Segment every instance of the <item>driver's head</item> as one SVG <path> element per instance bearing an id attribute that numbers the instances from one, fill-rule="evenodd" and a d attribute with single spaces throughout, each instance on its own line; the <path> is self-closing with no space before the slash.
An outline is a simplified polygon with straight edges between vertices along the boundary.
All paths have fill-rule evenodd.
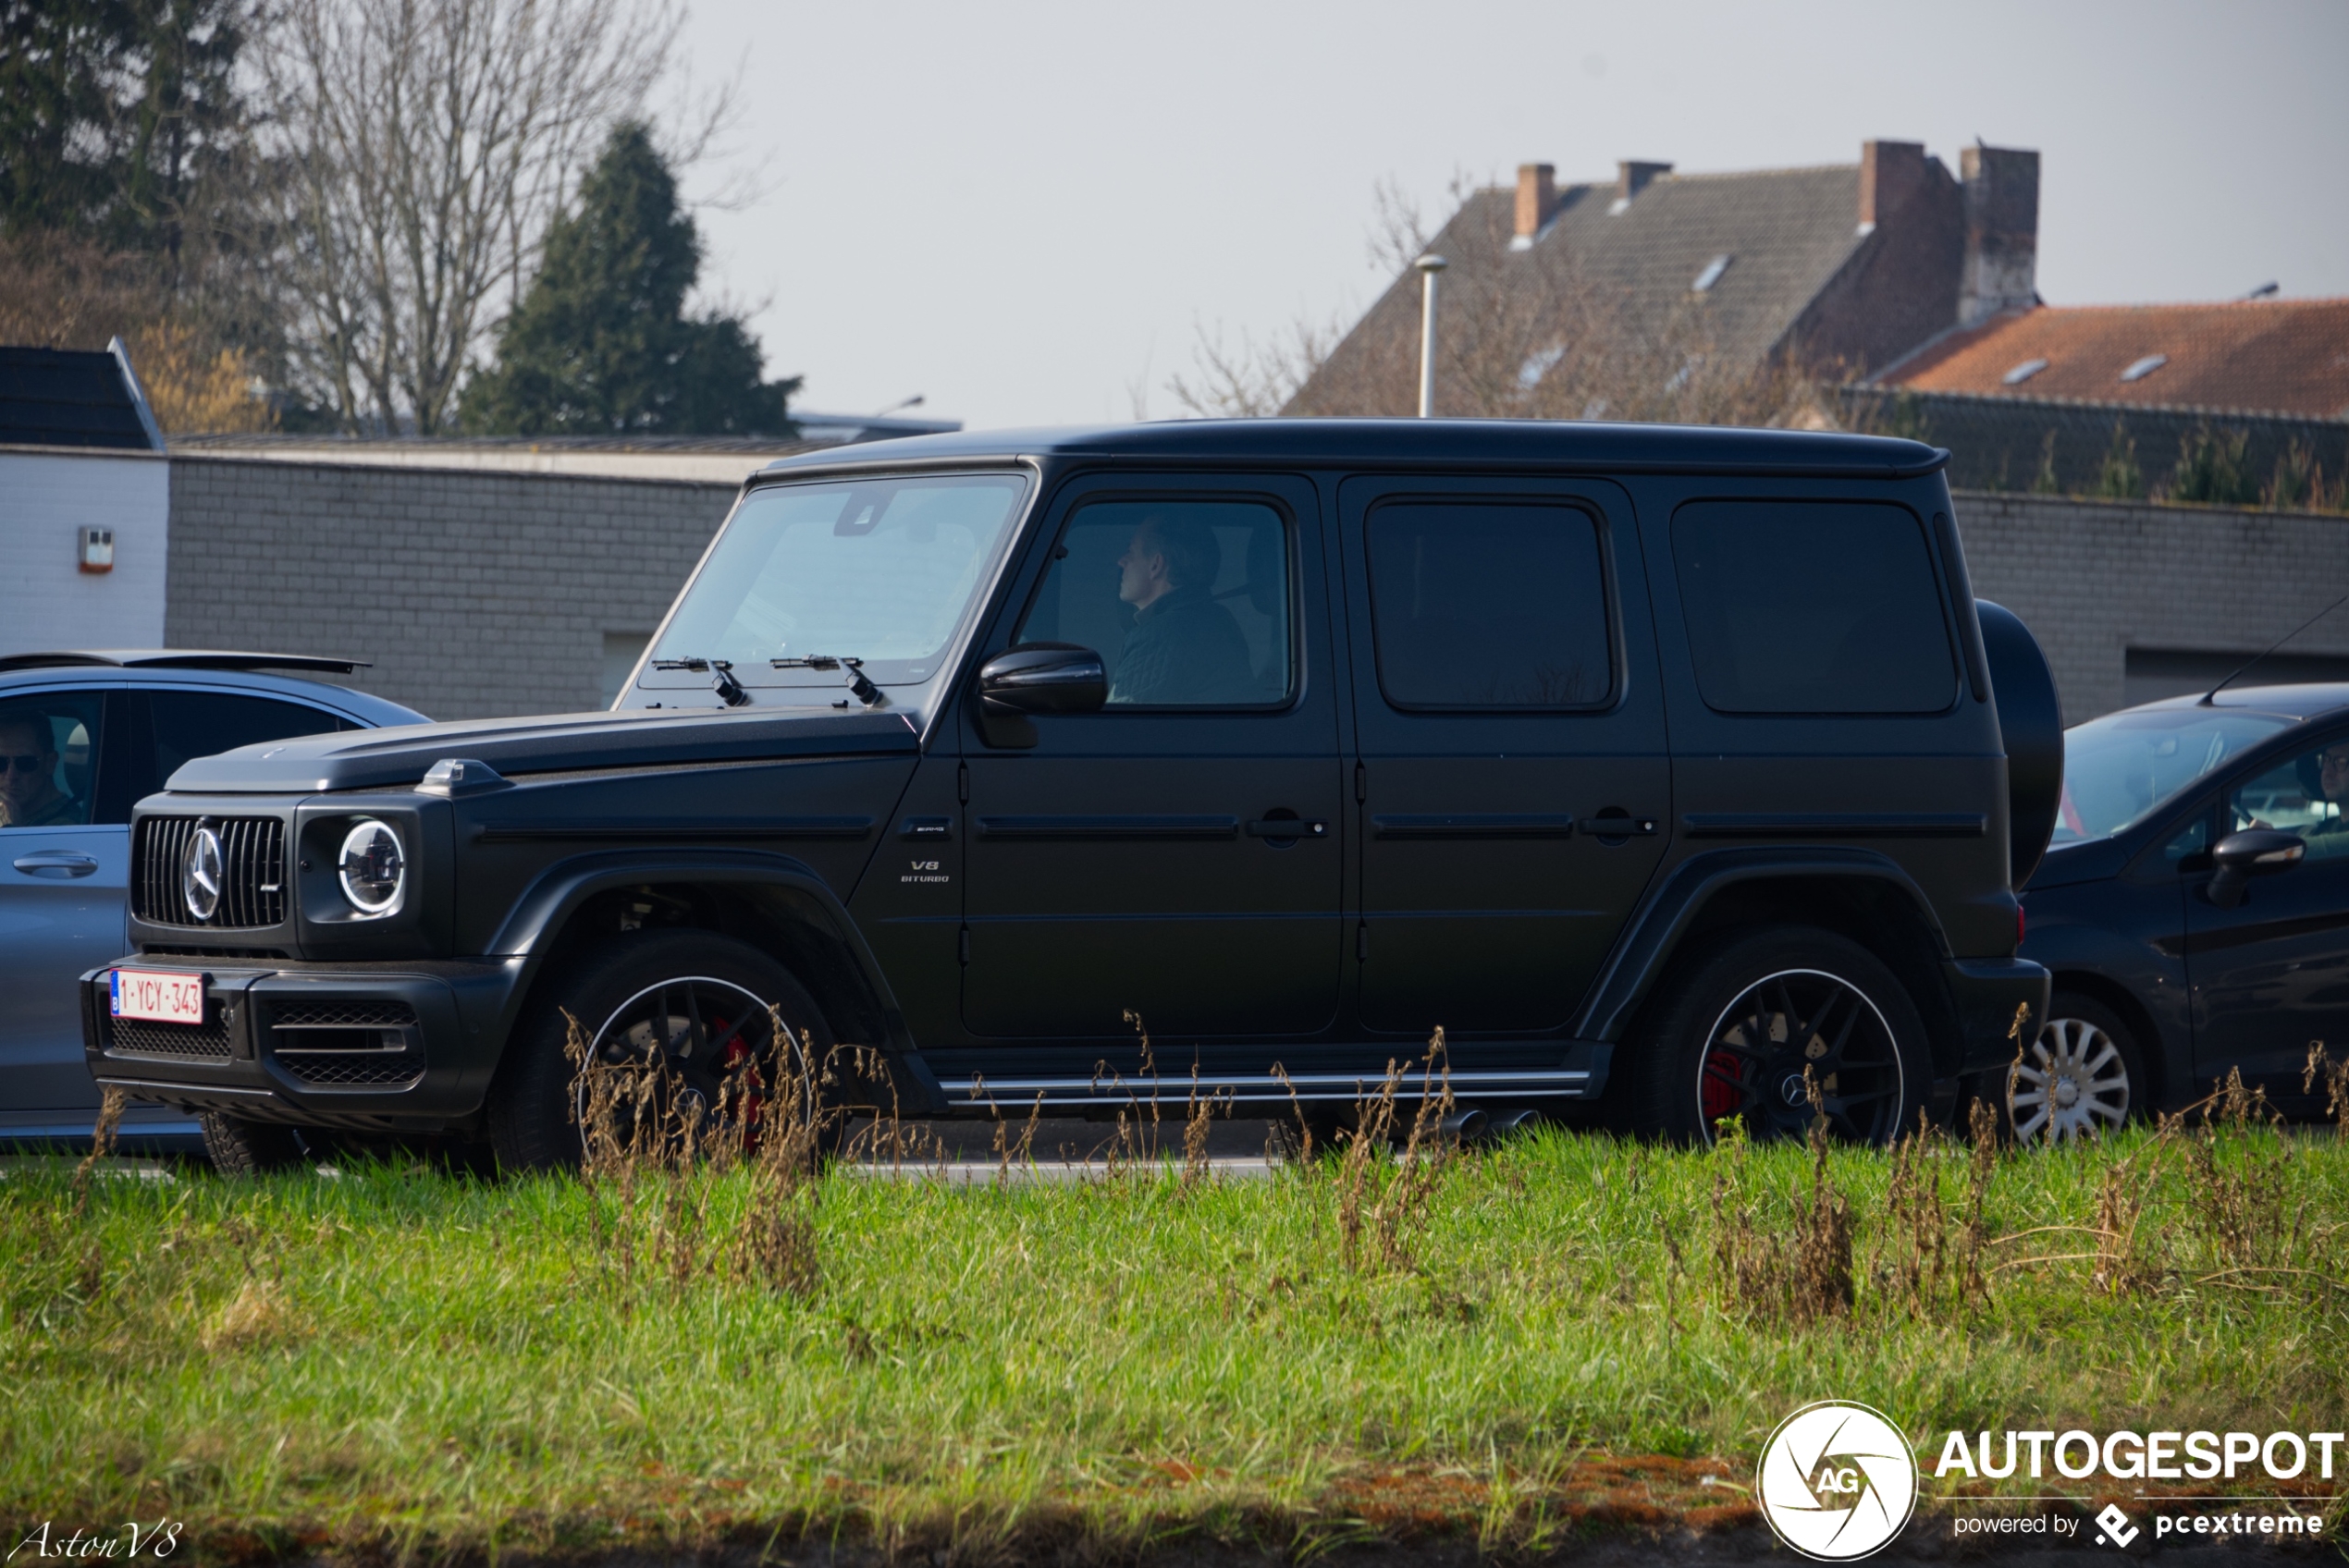
<path id="1" fill-rule="evenodd" d="M 48 718 L 36 713 L 0 713 L 0 800 L 9 807 L 11 815 L 45 804 L 55 791 L 53 779 L 58 760 Z"/>
<path id="2" fill-rule="evenodd" d="M 1118 564 L 1120 569 L 1119 599 L 1140 609 L 1176 588 L 1211 585 L 1221 570 L 1221 550 L 1212 532 L 1203 524 L 1156 514 L 1144 519 L 1136 529 Z"/>
<path id="3" fill-rule="evenodd" d="M 2318 774 L 2321 792 L 2327 800 L 2336 802 L 2349 803 L 2349 741 L 2325 748 L 2318 754 Z"/>

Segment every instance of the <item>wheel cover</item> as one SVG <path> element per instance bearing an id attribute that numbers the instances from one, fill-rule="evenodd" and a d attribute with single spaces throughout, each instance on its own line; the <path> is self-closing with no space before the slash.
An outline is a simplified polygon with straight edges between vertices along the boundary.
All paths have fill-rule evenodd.
<path id="1" fill-rule="evenodd" d="M 2011 1113 L 2017 1142 L 2059 1144 L 2085 1140 L 2123 1124 L 2133 1098 L 2128 1065 L 2112 1036 L 2090 1021 L 2075 1018 L 2049 1019 L 2011 1075 Z"/>
<path id="2" fill-rule="evenodd" d="M 601 1069 L 658 1070 L 646 1108 L 661 1124 L 703 1125 L 724 1105 L 730 1117 L 751 1133 L 767 1093 L 764 1074 L 774 1059 L 776 1013 L 772 1004 L 740 984 L 709 976 L 687 975 L 668 978 L 645 987 L 612 1011 L 591 1038 L 589 1061 Z M 622 1138 L 633 1133 L 633 1096 L 624 1096 L 615 1110 Z M 584 1114 L 588 1080 L 583 1072 L 573 1086 L 574 1116 Z"/>
<path id="3" fill-rule="evenodd" d="M 1891 1027 L 1867 993 L 1839 976 L 1818 970 L 1790 969 L 1768 974 L 1750 985 L 1718 1016 L 1708 1032 L 1697 1075 L 1696 1095 L 1703 1136 L 1711 1142 L 1719 1120 L 1736 1116 L 1754 1141 L 1803 1136 L 1815 1114 L 1803 1083 L 1806 1067 L 1832 1135 L 1855 1141 L 1881 1143 L 1896 1135 L 1905 1095 L 1904 1071 Z"/>

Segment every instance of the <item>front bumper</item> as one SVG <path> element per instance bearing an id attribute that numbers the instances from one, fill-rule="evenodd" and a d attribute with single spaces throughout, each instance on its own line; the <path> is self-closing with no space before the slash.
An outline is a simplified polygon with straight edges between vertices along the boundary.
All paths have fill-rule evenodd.
<path id="1" fill-rule="evenodd" d="M 479 1117 L 516 998 L 523 960 L 367 965 L 131 957 L 81 976 L 85 1055 L 97 1083 L 189 1112 L 217 1109 L 252 1120 L 384 1131 L 435 1131 L 472 1126 Z M 112 1017 L 109 973 L 117 967 L 203 975 L 206 1002 L 203 1025 L 152 1023 Z"/>
<path id="2" fill-rule="evenodd" d="M 1958 959 L 1946 962 L 1944 971 L 1964 1044 L 1961 1074 L 2005 1067 L 2014 1060 L 2018 1048 L 2015 1036 L 2019 1008 L 2030 1009 L 2021 1026 L 2023 1039 L 2035 1038 L 2048 1010 L 2051 983 L 2050 972 L 2031 960 L 2012 959 Z"/>

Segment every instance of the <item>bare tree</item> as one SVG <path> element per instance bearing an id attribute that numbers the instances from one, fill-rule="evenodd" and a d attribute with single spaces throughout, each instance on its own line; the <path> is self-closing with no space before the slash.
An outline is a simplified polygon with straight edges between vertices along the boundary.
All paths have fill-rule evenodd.
<path id="1" fill-rule="evenodd" d="M 544 234 L 596 141 L 614 120 L 637 114 L 666 72 L 683 18 L 673 0 L 282 0 L 261 49 L 264 92 L 277 116 L 264 139 L 277 168 L 274 251 L 293 318 L 287 325 L 297 386 L 333 410 L 347 429 L 445 428 L 470 357 L 534 267 Z"/>
<path id="2" fill-rule="evenodd" d="M 1282 334 L 1261 343 L 1243 331 L 1236 349 L 1226 346 L 1220 323 L 1213 332 L 1196 325 L 1192 373 L 1170 376 L 1165 388 L 1187 412 L 1196 417 L 1258 418 L 1277 415 L 1323 362 L 1343 331 L 1337 321 L 1319 325 L 1300 316 Z"/>

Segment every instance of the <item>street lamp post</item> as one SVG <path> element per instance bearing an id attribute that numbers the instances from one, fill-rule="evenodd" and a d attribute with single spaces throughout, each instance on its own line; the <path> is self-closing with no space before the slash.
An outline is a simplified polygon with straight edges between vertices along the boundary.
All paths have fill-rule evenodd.
<path id="1" fill-rule="evenodd" d="M 1433 418 L 1436 344 L 1436 320 L 1439 285 L 1438 275 L 1449 265 L 1445 258 L 1432 253 L 1420 256 L 1412 265 L 1422 274 L 1423 287 L 1421 359 L 1418 414 L 1421 418 Z"/>

